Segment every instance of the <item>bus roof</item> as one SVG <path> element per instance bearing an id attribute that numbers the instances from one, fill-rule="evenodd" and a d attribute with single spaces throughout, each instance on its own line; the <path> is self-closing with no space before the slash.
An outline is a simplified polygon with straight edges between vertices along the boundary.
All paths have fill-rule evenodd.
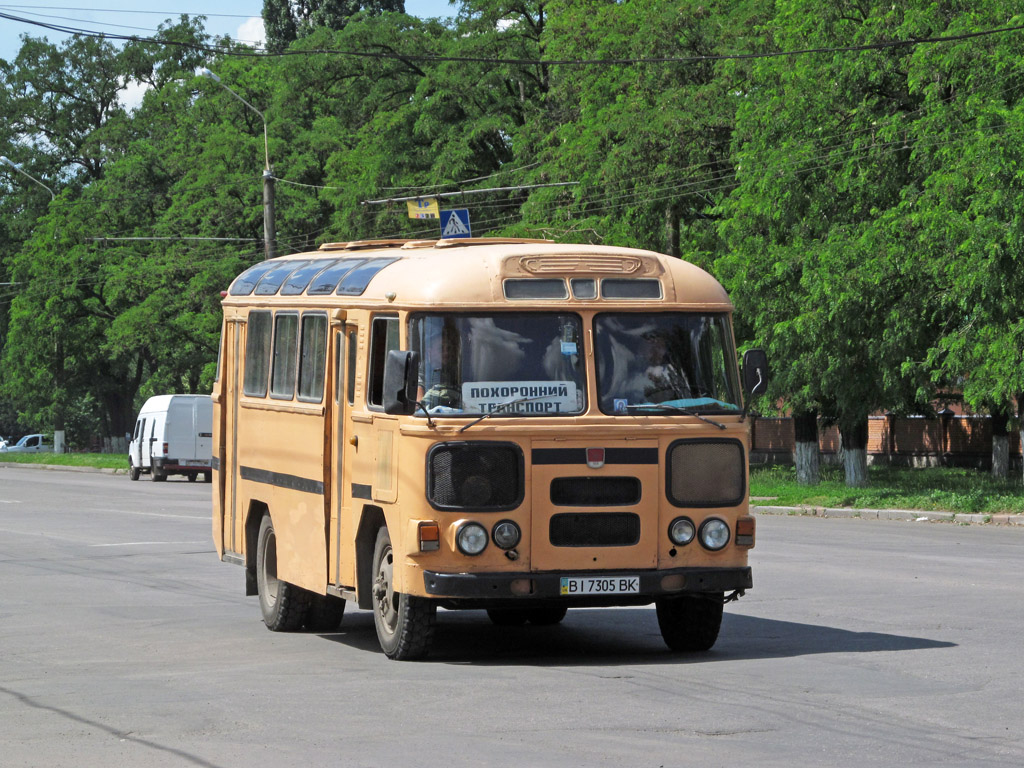
<path id="1" fill-rule="evenodd" d="M 224 303 L 250 303 L 255 299 L 266 299 L 269 304 L 279 303 L 273 297 L 289 299 L 345 299 L 346 304 L 378 304 L 383 301 L 405 307 L 490 307 L 498 303 L 508 306 L 578 303 L 635 307 L 652 302 L 711 311 L 731 311 L 732 306 L 723 287 L 709 274 L 693 264 L 651 251 L 595 245 L 562 244 L 551 241 L 490 238 L 469 239 L 360 241 L 324 244 L 318 251 L 291 254 L 259 263 L 234 279 Z"/>

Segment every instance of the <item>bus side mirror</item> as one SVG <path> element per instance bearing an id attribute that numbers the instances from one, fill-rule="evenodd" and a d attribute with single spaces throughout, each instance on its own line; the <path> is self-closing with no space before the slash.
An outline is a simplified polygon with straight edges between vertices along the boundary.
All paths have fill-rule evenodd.
<path id="1" fill-rule="evenodd" d="M 743 359 L 742 374 L 744 389 L 750 395 L 761 395 L 767 390 L 769 375 L 767 354 L 761 349 L 751 349 L 744 353 Z"/>
<path id="2" fill-rule="evenodd" d="M 392 415 L 412 415 L 416 408 L 416 396 L 418 383 L 419 353 L 411 351 L 392 350 L 387 353 L 385 364 L 383 387 L 383 404 L 385 413 Z"/>

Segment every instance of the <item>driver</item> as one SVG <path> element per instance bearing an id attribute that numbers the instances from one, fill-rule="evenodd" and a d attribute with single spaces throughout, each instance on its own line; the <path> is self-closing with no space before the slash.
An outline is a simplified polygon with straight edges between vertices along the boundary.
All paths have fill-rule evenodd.
<path id="1" fill-rule="evenodd" d="M 460 347 L 457 329 L 447 323 L 441 328 L 428 328 L 422 363 L 420 369 L 417 398 L 427 409 L 439 406 L 454 408 L 461 408 L 461 391 L 458 372 L 459 371 Z"/>

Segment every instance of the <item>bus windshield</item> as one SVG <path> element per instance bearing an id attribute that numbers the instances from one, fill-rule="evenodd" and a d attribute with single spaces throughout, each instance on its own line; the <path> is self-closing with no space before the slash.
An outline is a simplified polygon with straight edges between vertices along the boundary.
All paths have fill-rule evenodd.
<path id="1" fill-rule="evenodd" d="M 665 313 L 605 313 L 595 317 L 595 341 L 599 406 L 603 413 L 616 415 L 684 412 L 733 412 L 741 409 L 735 361 L 728 315 L 722 314 Z"/>
<path id="2" fill-rule="evenodd" d="M 572 314 L 544 313 L 494 313 L 480 314 L 432 313 L 413 315 L 410 320 L 411 348 L 420 353 L 420 376 L 417 399 L 422 404 L 417 413 L 469 415 L 529 415 L 550 416 L 582 413 L 585 408 L 585 374 L 580 317 Z"/>

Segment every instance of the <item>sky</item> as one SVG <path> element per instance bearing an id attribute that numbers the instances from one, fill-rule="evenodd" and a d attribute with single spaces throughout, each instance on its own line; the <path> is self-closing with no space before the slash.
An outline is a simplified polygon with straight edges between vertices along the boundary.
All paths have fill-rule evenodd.
<path id="1" fill-rule="evenodd" d="M 263 0 L 221 0 L 215 4 L 202 0 L 91 0 L 38 0 L 26 3 L 6 3 L 0 0 L 0 12 L 44 23 L 116 34 L 147 36 L 152 34 L 165 19 L 176 19 L 182 14 L 207 16 L 206 31 L 217 36 L 227 34 L 240 41 L 260 42 L 263 38 L 262 12 Z M 46 28 L 0 18 L 0 58 L 10 61 L 16 56 L 21 44 L 20 36 L 44 37 L 53 42 L 61 41 L 65 36 Z M 443 0 L 405 0 L 406 13 L 424 18 L 454 16 L 456 7 Z M 216 11 L 205 11 L 211 4 Z"/>

